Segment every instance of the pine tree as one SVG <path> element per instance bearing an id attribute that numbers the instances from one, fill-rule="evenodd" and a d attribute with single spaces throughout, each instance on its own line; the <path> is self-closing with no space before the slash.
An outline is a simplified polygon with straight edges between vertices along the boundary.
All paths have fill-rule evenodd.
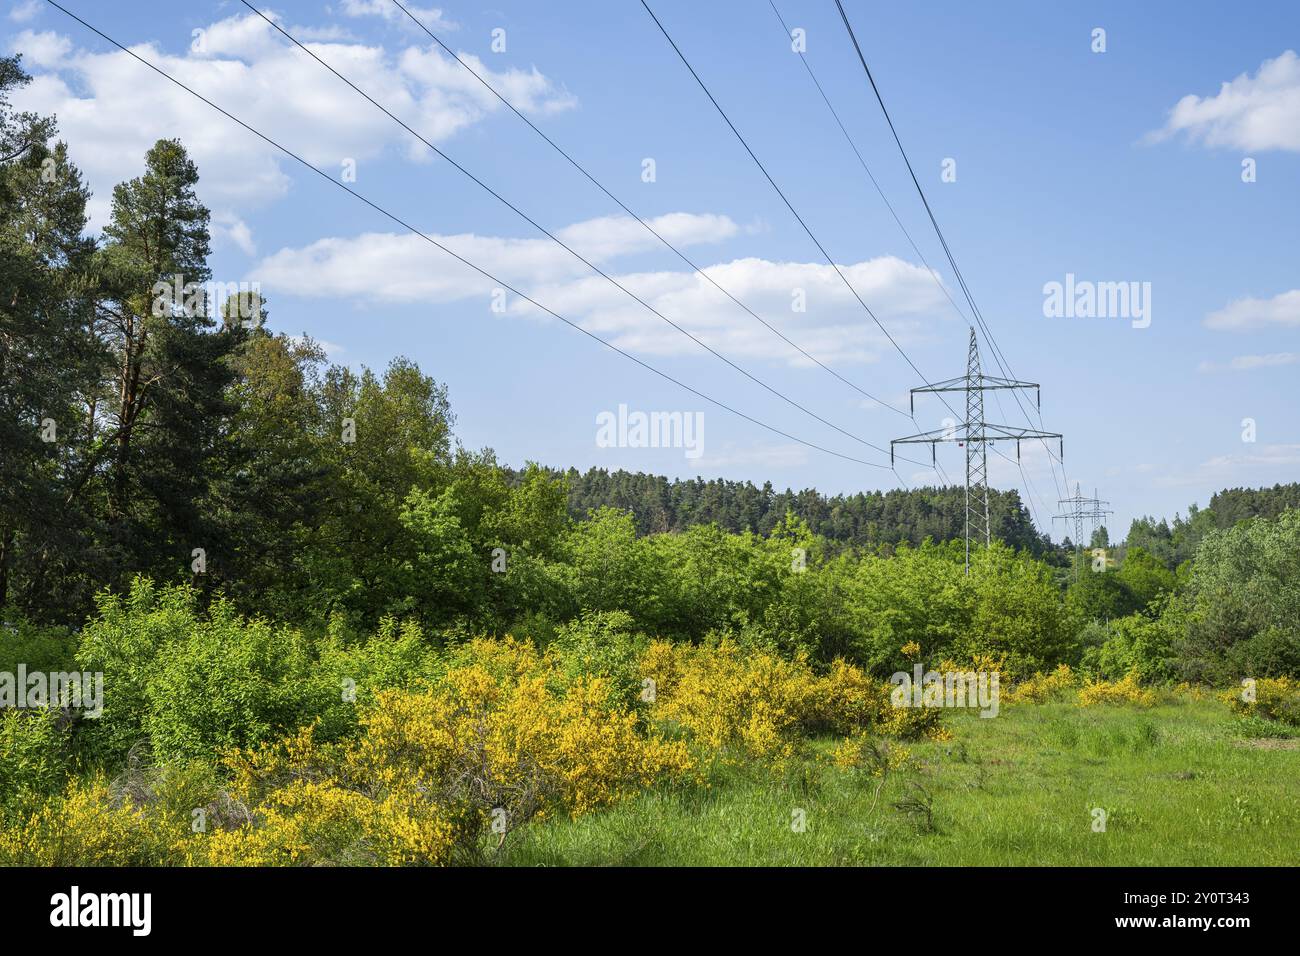
<path id="1" fill-rule="evenodd" d="M 18 57 L 0 58 L 0 607 L 9 602 L 55 604 L 67 597 L 42 585 L 63 553 L 70 551 L 79 523 L 61 498 L 59 479 L 78 462 L 81 433 L 75 406 L 95 377 L 96 351 L 89 330 L 89 304 L 84 273 L 94 245 L 82 236 L 88 193 L 77 170 L 69 163 L 64 143 L 48 144 L 56 132 L 53 120 L 11 110 L 7 96 L 30 81 Z"/>
<path id="2" fill-rule="evenodd" d="M 147 152 L 144 175 L 114 188 L 111 219 L 96 263 L 99 282 L 96 327 L 112 359 L 102 394 L 103 422 L 96 432 L 99 453 L 104 459 L 102 496 L 106 555 L 125 570 L 151 570 L 166 577 L 187 564 L 194 549 L 213 549 L 215 529 L 200 507 L 207 488 L 206 464 L 215 456 L 221 422 L 229 413 L 224 394 L 234 375 L 228 359 L 247 333 L 238 323 L 218 323 L 204 288 L 209 279 L 209 213 L 194 194 L 199 172 L 178 140 L 160 140 Z"/>

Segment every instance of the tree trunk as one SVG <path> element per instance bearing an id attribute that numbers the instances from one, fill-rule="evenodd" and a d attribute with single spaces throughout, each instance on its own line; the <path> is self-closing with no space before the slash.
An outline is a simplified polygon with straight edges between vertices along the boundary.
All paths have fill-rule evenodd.
<path id="1" fill-rule="evenodd" d="M 9 569 L 15 542 L 15 530 L 11 527 L 0 528 L 0 608 L 6 607 L 9 582 Z"/>

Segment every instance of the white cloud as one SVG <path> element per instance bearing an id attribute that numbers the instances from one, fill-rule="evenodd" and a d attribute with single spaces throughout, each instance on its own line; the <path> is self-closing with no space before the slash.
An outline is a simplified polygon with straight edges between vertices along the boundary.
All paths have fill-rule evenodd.
<path id="1" fill-rule="evenodd" d="M 45 5 L 38 0 L 22 0 L 11 7 L 8 17 L 12 22 L 25 23 L 34 19 Z"/>
<path id="2" fill-rule="evenodd" d="M 29 71 L 35 68 L 53 68 L 61 64 L 72 50 L 72 43 L 68 38 L 50 31 L 35 32 L 31 30 L 24 30 L 15 37 L 11 43 L 11 50 L 22 54 L 24 68 Z"/>
<path id="3" fill-rule="evenodd" d="M 490 83 L 502 96 L 523 112 L 554 113 L 569 109 L 576 105 L 576 99 L 567 92 L 558 89 L 534 67 L 528 71 L 516 69 L 494 74 L 476 55 L 460 52 L 456 56 L 475 72 Z M 500 102 L 464 67 L 435 47 L 426 48 L 410 47 L 402 52 L 400 64 L 403 73 L 431 87 L 454 92 L 469 102 L 478 104 L 483 108 L 495 108 Z"/>
<path id="4" fill-rule="evenodd" d="M 11 45 L 33 44 L 47 69 L 13 97 L 17 107 L 59 117 L 59 133 L 95 192 L 90 208 L 93 227 L 105 224 L 113 184 L 140 174 L 144 153 L 160 137 L 180 137 L 198 165 L 201 177 L 199 195 L 212 208 L 242 214 L 285 195 L 290 183 L 282 154 L 120 51 L 96 53 L 73 49 L 65 36 L 24 32 Z M 347 157 L 356 160 L 364 176 L 365 164 L 397 146 L 413 157 L 428 152 L 407 133 L 255 15 L 229 17 L 206 27 L 199 47 L 174 56 L 149 43 L 134 46 L 133 51 L 328 172 L 336 172 Z M 444 141 L 502 108 L 498 100 L 450 58 L 415 47 L 396 50 L 354 42 L 312 42 L 307 45 L 431 141 Z M 571 107 L 574 99 L 534 69 L 494 72 L 478 66 L 487 80 L 499 89 L 519 91 L 519 108 L 544 112 Z"/>
<path id="5" fill-rule="evenodd" d="M 351 238 L 326 238 L 299 249 L 283 249 L 260 262 L 249 274 L 271 292 L 308 297 L 349 298 L 363 302 L 435 304 L 479 298 L 486 316 L 495 283 L 413 235 L 372 232 Z M 624 349 L 655 355 L 697 354 L 699 347 L 548 239 L 518 239 L 465 234 L 432 238 L 560 314 Z M 870 363 L 890 346 L 830 266 L 746 258 L 704 267 L 715 281 L 822 362 Z M 620 256 L 660 247 L 657 241 L 628 217 L 607 217 L 574 224 L 556 233 L 654 309 L 728 357 L 784 360 L 800 367 L 810 363 L 693 271 L 617 272 L 604 263 Z M 890 332 L 903 344 L 927 339 L 932 316 L 942 313 L 943 295 L 926 269 L 890 256 L 839 266 Z M 656 230 L 679 246 L 713 242 L 736 233 L 736 224 L 722 216 L 675 213 L 649 221 Z M 545 319 L 547 315 L 517 296 L 507 295 L 508 314 Z M 796 292 L 806 300 L 806 311 L 794 311 Z"/>
<path id="6" fill-rule="evenodd" d="M 1256 328 L 1300 326 L 1300 288 L 1281 293 L 1268 299 L 1246 297 L 1233 301 L 1223 308 L 1206 316 L 1204 326 L 1218 330 L 1239 330 Z"/>
<path id="7" fill-rule="evenodd" d="M 255 279 L 286 294 L 310 297 L 351 298 L 369 302 L 405 303 L 454 301 L 476 296 L 488 296 L 495 284 L 412 233 L 369 233 L 350 238 L 324 238 L 299 249 L 283 249 L 260 262 L 253 271 Z M 549 238 L 519 239 L 464 234 L 444 235 L 429 234 L 434 239 L 512 285 L 535 286 L 543 281 L 569 280 L 589 273 L 585 266 Z M 556 235 L 589 260 L 599 264 L 619 256 L 659 247 L 658 241 L 629 217 L 600 217 L 556 230 Z M 735 234 L 737 226 L 725 216 L 676 213 L 646 220 L 660 234 L 681 247 L 717 241 Z"/>
<path id="8" fill-rule="evenodd" d="M 342 12 L 349 17 L 378 16 L 389 22 L 403 22 L 414 27 L 409 18 L 390 0 L 343 0 Z M 445 18 L 441 9 L 417 7 L 409 3 L 403 3 L 407 10 L 431 30 L 439 29 L 448 30 L 456 30 L 456 25 Z"/>
<path id="9" fill-rule="evenodd" d="M 227 210 L 212 214 L 211 235 L 216 244 L 228 243 L 236 247 L 250 257 L 256 254 L 256 247 L 250 228 L 242 219 Z"/>
<path id="10" fill-rule="evenodd" d="M 584 255 L 591 254 L 602 258 L 661 247 L 660 243 L 634 218 L 624 215 L 611 215 L 581 222 L 554 232 L 558 237 Z M 664 239 L 676 246 L 722 241 L 735 236 L 740 229 L 728 216 L 708 214 L 671 213 L 645 220 Z"/>
<path id="11" fill-rule="evenodd" d="M 889 344 L 830 266 L 749 258 L 708 266 L 705 270 L 715 281 L 822 362 L 842 363 L 874 362 Z M 713 348 L 733 358 L 782 359 L 799 366 L 812 364 L 694 273 L 684 270 L 616 275 L 622 285 Z M 562 282 L 551 281 L 529 292 L 538 301 L 624 348 L 658 356 L 697 353 L 698 347 L 600 276 L 586 276 Z M 941 310 L 942 294 L 925 269 L 888 256 L 839 267 L 895 338 L 906 343 L 924 335 L 925 320 Z M 515 314 L 538 315 L 536 308 L 518 300 L 510 305 Z M 795 312 L 791 307 L 797 289 L 806 295 L 807 311 Z"/>
<path id="12" fill-rule="evenodd" d="M 1300 363 L 1300 353 L 1286 352 L 1257 355 L 1246 355 L 1234 357 L 1225 366 L 1208 361 L 1202 362 L 1197 369 L 1202 372 L 1212 372 L 1224 370 L 1233 371 L 1248 371 L 1262 368 L 1283 366 Z"/>
<path id="13" fill-rule="evenodd" d="M 1276 58 L 1264 61 L 1254 76 L 1243 73 L 1232 81 L 1223 83 L 1217 95 L 1202 97 L 1191 95 L 1184 96 L 1172 109 L 1163 128 L 1152 134 L 1152 139 L 1161 140 L 1181 133 L 1208 146 L 1222 146 L 1250 150 L 1278 149 L 1300 151 L 1300 59 L 1294 51 L 1288 49 Z"/>

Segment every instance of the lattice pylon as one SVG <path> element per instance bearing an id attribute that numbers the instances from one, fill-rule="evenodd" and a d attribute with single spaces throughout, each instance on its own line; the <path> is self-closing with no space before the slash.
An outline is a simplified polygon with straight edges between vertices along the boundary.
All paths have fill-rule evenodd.
<path id="1" fill-rule="evenodd" d="M 965 533 L 966 573 L 970 572 L 971 541 L 991 545 L 991 525 L 987 476 L 987 447 L 1000 440 L 1016 442 L 1017 462 L 1020 458 L 1020 443 L 1025 440 L 1062 439 L 1059 433 L 986 422 L 982 392 L 989 390 L 1035 390 L 1035 403 L 1039 404 L 1037 383 L 984 375 L 981 368 L 975 328 L 970 327 L 967 370 L 965 375 L 911 389 L 910 411 L 915 417 L 915 397 L 919 394 L 966 393 L 965 421 L 961 427 L 946 427 L 890 440 L 891 468 L 895 462 L 895 445 L 930 444 L 934 463 L 934 449 L 937 444 L 955 442 L 963 446 L 966 458 L 965 504 Z M 948 405 L 955 416 L 957 411 Z"/>
<path id="2" fill-rule="evenodd" d="M 965 444 L 966 462 L 966 562 L 969 567 L 971 539 L 982 540 L 987 548 L 991 542 L 991 535 L 987 478 L 987 447 L 984 424 L 984 405 L 982 395 L 982 376 L 976 334 L 972 326 L 969 337 L 966 400 Z"/>
<path id="3" fill-rule="evenodd" d="M 1073 523 L 1075 555 L 1074 568 L 1074 576 L 1077 581 L 1084 546 L 1084 521 L 1088 518 L 1094 533 L 1107 516 L 1115 513 L 1106 507 L 1110 503 L 1096 497 L 1096 489 L 1092 498 L 1082 497 L 1080 485 L 1076 483 L 1073 497 L 1058 500 L 1058 505 L 1069 506 L 1063 513 L 1053 516 L 1053 520 L 1060 520 Z"/>

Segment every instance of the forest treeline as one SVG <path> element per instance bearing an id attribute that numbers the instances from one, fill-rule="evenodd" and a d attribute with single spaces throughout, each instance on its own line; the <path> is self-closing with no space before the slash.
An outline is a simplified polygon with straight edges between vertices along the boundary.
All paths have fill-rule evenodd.
<path id="1" fill-rule="evenodd" d="M 881 545 L 922 544 L 926 539 L 945 541 L 964 536 L 965 490 L 959 486 L 880 490 L 830 496 L 813 489 L 775 491 L 770 481 L 759 487 L 748 481 L 673 479 L 647 473 L 592 468 L 584 473 L 572 468 L 550 472 L 567 480 L 569 517 L 578 520 L 602 506 L 631 512 L 639 534 L 678 532 L 697 525 L 714 524 L 732 533 L 752 532 L 766 536 L 790 514 L 802 520 L 817 536 L 857 548 L 876 549 Z M 1186 518 L 1177 515 L 1172 522 L 1145 516 L 1134 520 L 1124 541 L 1105 534 L 1082 544 L 1112 546 L 1135 545 L 1158 557 L 1171 570 L 1190 558 L 1207 530 L 1228 528 L 1251 517 L 1275 518 L 1287 510 L 1300 507 L 1300 482 L 1259 489 L 1235 488 L 1216 492 L 1207 508 L 1189 505 Z M 1017 490 L 990 489 L 990 513 L 994 536 L 1017 550 L 1025 550 L 1055 563 L 1068 563 L 1073 544 L 1067 536 L 1058 546 L 1036 527 Z M 523 472 L 510 472 L 514 480 Z"/>
<path id="2" fill-rule="evenodd" d="M 1176 515 L 1172 523 L 1147 516 L 1133 520 L 1125 544 L 1142 548 L 1159 559 L 1170 568 L 1175 568 L 1192 558 L 1199 544 L 1209 531 L 1228 529 L 1250 518 L 1276 518 L 1289 510 L 1300 508 L 1300 482 L 1275 485 L 1271 488 L 1237 488 L 1225 489 L 1213 495 L 1207 508 L 1199 508 L 1195 503 L 1189 506 L 1186 518 Z"/>
<path id="3" fill-rule="evenodd" d="M 750 482 L 700 478 L 671 480 L 659 475 L 593 468 L 584 473 L 572 468 L 554 473 L 567 479 L 569 515 L 576 520 L 601 507 L 612 507 L 631 512 L 640 534 L 678 532 L 697 525 L 714 524 L 732 533 L 751 532 L 766 536 L 790 514 L 805 522 L 813 533 L 831 541 L 866 549 L 905 543 L 917 546 L 927 539 L 942 541 L 964 536 L 965 497 L 963 487 L 924 487 L 829 496 L 812 489 L 775 491 L 770 481 L 759 487 Z M 1037 531 L 1017 491 L 990 490 L 990 516 L 994 536 L 1013 547 L 1041 555 L 1053 550 L 1051 543 Z"/>

